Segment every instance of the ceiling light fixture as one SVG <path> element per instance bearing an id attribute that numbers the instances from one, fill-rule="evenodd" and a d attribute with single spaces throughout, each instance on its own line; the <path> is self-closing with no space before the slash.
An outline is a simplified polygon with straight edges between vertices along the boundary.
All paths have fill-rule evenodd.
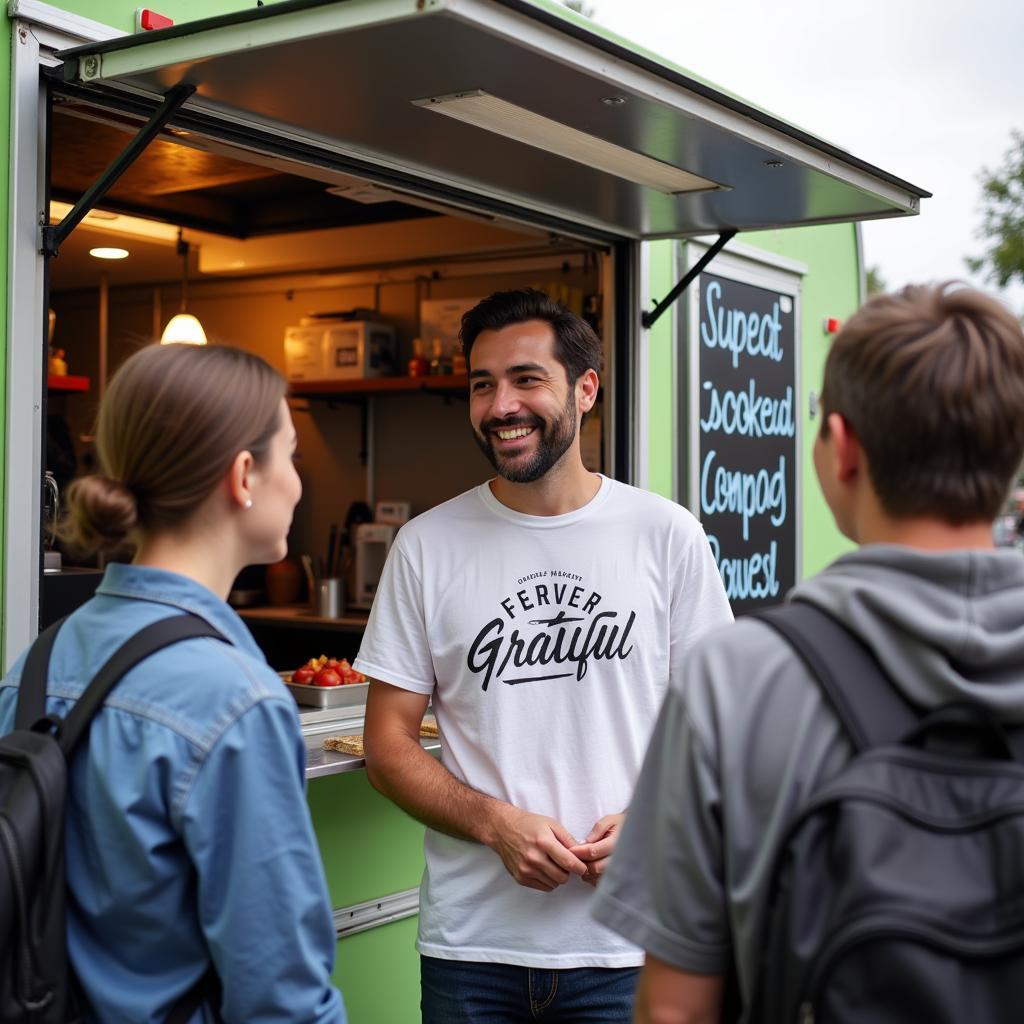
<path id="1" fill-rule="evenodd" d="M 199 345 L 207 344 L 206 335 L 199 320 L 193 315 L 186 312 L 187 300 L 189 243 L 183 239 L 183 232 L 179 229 L 177 245 L 177 252 L 182 258 L 182 283 L 180 312 L 171 318 L 164 330 L 160 340 L 160 344 L 172 344 L 177 343 Z"/>
<path id="2" fill-rule="evenodd" d="M 638 153 L 553 120 L 479 90 L 415 100 L 414 104 L 580 163 L 646 187 L 670 194 L 721 189 L 719 184 L 654 158 Z"/>
<path id="3" fill-rule="evenodd" d="M 178 231 L 174 226 L 143 218 L 120 214 L 104 210 L 92 210 L 83 219 L 82 226 L 91 228 L 95 230 L 124 237 L 136 237 L 158 242 L 174 244 Z M 50 201 L 50 223 L 59 223 L 72 209 L 71 205 L 55 200 Z"/>
<path id="4" fill-rule="evenodd" d="M 118 247 L 96 247 L 89 250 L 89 254 L 95 258 L 109 260 L 119 260 L 129 257 L 129 250 Z"/>

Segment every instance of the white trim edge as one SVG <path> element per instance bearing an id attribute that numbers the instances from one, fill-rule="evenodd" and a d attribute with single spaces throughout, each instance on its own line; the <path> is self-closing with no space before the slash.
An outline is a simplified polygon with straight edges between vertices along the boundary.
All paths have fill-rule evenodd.
<path id="1" fill-rule="evenodd" d="M 639 300 L 633 307 L 634 335 L 638 341 L 635 354 L 633 391 L 635 404 L 634 423 L 635 427 L 633 484 L 639 488 L 646 490 L 649 486 L 649 448 L 650 438 L 649 405 L 650 383 L 649 384 L 651 331 L 642 324 L 642 314 L 651 304 L 651 243 L 647 241 L 638 241 L 637 276 Z"/>
<path id="2" fill-rule="evenodd" d="M 416 915 L 419 909 L 419 888 L 413 888 L 347 907 L 333 909 L 333 917 L 337 938 L 341 939 L 354 934 Z"/>
<path id="3" fill-rule="evenodd" d="M 808 265 L 797 260 L 783 256 L 761 247 L 732 239 L 720 250 L 720 254 L 729 254 L 761 264 L 769 265 L 773 268 L 805 277 L 810 271 Z M 711 247 L 717 239 L 718 235 L 702 235 L 678 239 L 684 243 L 695 243 L 707 249 Z"/>
<path id="4" fill-rule="evenodd" d="M 12 20 L 20 20 L 30 24 L 56 30 L 70 38 L 59 44 L 61 47 L 90 42 L 102 41 L 123 36 L 127 34 L 103 23 L 77 15 L 39 0 L 11 0 L 7 5 L 7 16 Z"/>

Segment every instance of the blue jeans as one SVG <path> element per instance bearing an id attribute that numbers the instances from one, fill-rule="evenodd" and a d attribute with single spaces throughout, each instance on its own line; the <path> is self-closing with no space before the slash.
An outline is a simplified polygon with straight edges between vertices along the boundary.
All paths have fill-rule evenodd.
<path id="1" fill-rule="evenodd" d="M 552 1024 L 627 1024 L 631 1019 L 639 968 L 598 968 L 542 969 L 503 964 L 447 960 L 421 956 L 421 1004 L 423 1024 L 529 1024 L 538 1020 Z"/>

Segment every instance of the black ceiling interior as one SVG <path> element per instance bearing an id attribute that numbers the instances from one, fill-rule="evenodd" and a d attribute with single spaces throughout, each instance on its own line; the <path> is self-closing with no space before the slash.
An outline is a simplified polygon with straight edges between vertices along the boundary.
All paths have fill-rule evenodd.
<path id="1" fill-rule="evenodd" d="M 329 193 L 325 183 L 212 151 L 202 139 L 183 137 L 173 127 L 154 140 L 101 201 L 101 206 L 114 212 L 147 217 L 184 227 L 241 238 L 279 233 L 362 225 L 433 216 L 436 212 L 398 201 L 363 203 Z M 123 150 L 139 124 L 130 117 L 57 96 L 52 118 L 51 198 L 74 204 Z"/>

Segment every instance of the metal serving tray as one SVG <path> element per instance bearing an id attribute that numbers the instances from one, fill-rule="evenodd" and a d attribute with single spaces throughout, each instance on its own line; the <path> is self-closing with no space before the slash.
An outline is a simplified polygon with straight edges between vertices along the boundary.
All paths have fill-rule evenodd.
<path id="1" fill-rule="evenodd" d="M 290 673 L 282 673 L 282 678 L 299 705 L 324 709 L 365 705 L 367 697 L 368 683 L 359 683 L 345 684 L 333 687 L 325 687 L 310 685 L 296 684 L 289 681 Z"/>

